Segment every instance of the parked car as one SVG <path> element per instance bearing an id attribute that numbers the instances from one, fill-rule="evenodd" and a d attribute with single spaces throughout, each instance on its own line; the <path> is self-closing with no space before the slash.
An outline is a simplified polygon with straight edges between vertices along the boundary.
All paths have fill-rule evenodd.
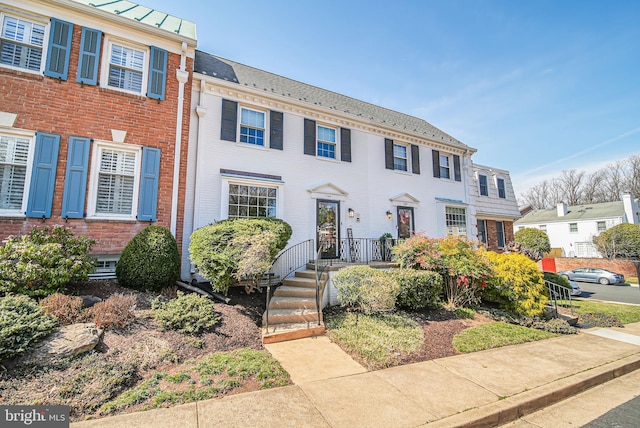
<path id="1" fill-rule="evenodd" d="M 582 291 L 578 284 L 575 281 L 569 280 L 569 282 L 572 288 L 571 293 L 572 296 L 580 296 L 582 293 Z"/>
<path id="2" fill-rule="evenodd" d="M 603 285 L 614 284 L 622 284 L 625 282 L 624 275 L 601 268 L 585 268 L 578 268 L 571 270 L 559 272 L 557 273 L 564 276 L 571 281 L 595 282 Z"/>

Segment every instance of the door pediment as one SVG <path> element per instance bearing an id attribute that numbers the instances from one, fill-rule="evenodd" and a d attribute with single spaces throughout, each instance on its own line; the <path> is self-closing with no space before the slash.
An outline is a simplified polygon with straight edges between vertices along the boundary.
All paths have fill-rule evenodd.
<path id="1" fill-rule="evenodd" d="M 416 198 L 410 194 L 405 192 L 392 197 L 389 199 L 393 206 L 403 206 L 416 207 L 419 205 L 420 201 Z"/>
<path id="2" fill-rule="evenodd" d="M 348 196 L 348 192 L 345 191 L 331 182 L 326 182 L 309 189 L 307 189 L 313 199 L 330 199 L 344 201 Z"/>

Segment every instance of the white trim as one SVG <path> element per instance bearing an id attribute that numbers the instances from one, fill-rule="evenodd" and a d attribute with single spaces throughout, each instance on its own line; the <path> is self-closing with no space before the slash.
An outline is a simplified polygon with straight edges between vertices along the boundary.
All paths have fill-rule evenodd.
<path id="1" fill-rule="evenodd" d="M 147 95 L 147 90 L 150 55 L 150 47 L 145 45 L 136 44 L 126 40 L 111 36 L 104 36 L 103 52 L 101 60 L 100 87 L 131 94 L 146 97 Z M 144 56 L 143 60 L 141 89 L 140 92 L 124 89 L 108 85 L 109 78 L 110 60 L 112 49 L 114 44 L 120 46 L 136 50 L 143 52 Z"/>
<path id="2" fill-rule="evenodd" d="M 239 110 L 238 113 L 237 128 L 236 130 L 238 138 L 236 142 L 238 146 L 247 147 L 247 146 L 255 148 L 268 149 L 270 146 L 270 140 L 269 138 L 270 134 L 268 126 L 268 122 L 269 116 L 267 111 L 251 106 L 238 102 L 238 106 Z M 243 109 L 254 112 L 263 114 L 264 127 L 262 128 L 263 132 L 263 144 L 261 145 L 241 141 L 241 129 L 243 125 L 242 120 L 242 111 Z M 248 128 L 257 129 L 261 129 L 250 125 L 244 125 Z"/>
<path id="3" fill-rule="evenodd" d="M 320 123 L 316 121 L 316 133 L 315 144 L 316 158 L 327 161 L 340 162 L 341 158 L 340 147 L 340 128 L 335 126 L 329 125 L 324 123 Z M 319 146 L 320 141 L 321 143 L 329 145 L 334 144 L 334 157 L 330 157 L 324 156 L 319 155 Z M 335 139 L 333 143 L 327 140 L 320 140 L 319 135 L 319 127 L 335 131 L 334 132 Z"/>
<path id="4" fill-rule="evenodd" d="M 41 61 L 39 70 L 32 70 L 25 68 L 0 63 L 0 67 L 14 70 L 37 75 L 43 75 L 46 66 L 48 51 L 50 28 L 50 21 L 44 19 L 40 20 L 30 17 L 28 18 L 24 15 L 18 13 L 14 14 L 9 14 L 2 12 L 0 15 L 0 35 L 4 24 L 4 20 L 6 16 L 13 18 L 44 26 L 43 40 Z"/>
<path id="5" fill-rule="evenodd" d="M 229 219 L 229 185 L 235 185 L 254 186 L 259 187 L 276 189 L 276 214 L 275 218 L 284 218 L 284 183 L 267 180 L 254 179 L 228 175 L 221 175 L 221 188 L 220 211 L 220 219 Z"/>
<path id="6" fill-rule="evenodd" d="M 23 138 L 29 140 L 28 154 L 26 164 L 25 180 L 23 192 L 21 208 L 19 210 L 13 209 L 0 209 L 0 216 L 5 217 L 25 217 L 26 215 L 31 178 L 34 159 L 35 145 L 35 132 L 25 131 L 26 130 L 0 128 L 0 134 L 14 138 Z"/>
<path id="7" fill-rule="evenodd" d="M 87 219 L 96 219 L 107 220 L 111 219 L 122 220 L 136 220 L 138 208 L 138 204 L 142 150 L 141 146 L 126 144 L 122 144 L 104 141 L 94 141 L 91 157 L 90 175 L 87 210 Z M 134 169 L 134 182 L 132 200 L 132 206 L 130 215 L 122 214 L 118 214 L 96 213 L 96 207 L 98 188 L 100 154 L 103 149 L 111 149 L 126 152 L 130 152 L 136 154 Z"/>

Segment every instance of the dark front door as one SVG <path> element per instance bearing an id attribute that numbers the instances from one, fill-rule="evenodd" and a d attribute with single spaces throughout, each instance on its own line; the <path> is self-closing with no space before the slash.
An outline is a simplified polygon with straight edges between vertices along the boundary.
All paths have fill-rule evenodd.
<path id="1" fill-rule="evenodd" d="M 321 258 L 337 258 L 339 254 L 339 201 L 318 200 L 317 205 L 317 238 L 318 248 L 323 244 L 323 249 L 321 253 Z"/>

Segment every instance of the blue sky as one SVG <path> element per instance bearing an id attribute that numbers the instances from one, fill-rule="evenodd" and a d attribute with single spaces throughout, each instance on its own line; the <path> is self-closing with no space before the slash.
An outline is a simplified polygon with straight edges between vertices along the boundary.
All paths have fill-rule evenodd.
<path id="1" fill-rule="evenodd" d="M 634 0 L 495 0 L 322 0 L 318 1 L 300 0 L 139 0 L 142 4 L 196 22 L 200 50 L 421 118 L 479 151 L 472 157 L 476 163 L 509 170 L 517 194 L 547 178 L 559 176 L 562 170 L 573 169 L 591 171 L 640 152 L 640 1 Z"/>

